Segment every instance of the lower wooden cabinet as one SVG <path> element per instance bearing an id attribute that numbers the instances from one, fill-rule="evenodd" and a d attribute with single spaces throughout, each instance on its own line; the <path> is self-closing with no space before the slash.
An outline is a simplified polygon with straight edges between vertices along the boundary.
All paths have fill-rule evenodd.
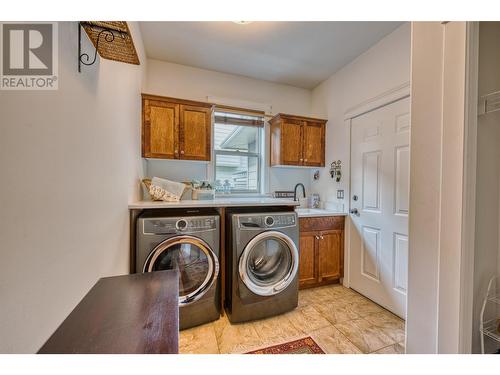
<path id="1" fill-rule="evenodd" d="M 306 288 L 339 282 L 340 278 L 343 277 L 344 241 L 344 216 L 336 216 L 334 217 L 322 217 L 300 218 L 300 232 L 299 251 L 300 255 L 299 264 L 299 288 Z"/>
<path id="2" fill-rule="evenodd" d="M 343 249 L 342 243 L 343 239 L 343 231 L 339 230 L 333 230 L 329 232 L 322 232 L 319 234 L 318 247 L 318 282 L 338 281 L 342 275 L 341 268 L 341 261 Z"/>
<path id="3" fill-rule="evenodd" d="M 317 236 L 313 233 L 301 233 L 299 243 L 299 251 L 300 255 L 299 262 L 299 283 L 301 287 L 307 286 L 309 285 L 314 286 L 317 282 L 317 262 L 315 252 L 316 254 L 316 238 Z"/>

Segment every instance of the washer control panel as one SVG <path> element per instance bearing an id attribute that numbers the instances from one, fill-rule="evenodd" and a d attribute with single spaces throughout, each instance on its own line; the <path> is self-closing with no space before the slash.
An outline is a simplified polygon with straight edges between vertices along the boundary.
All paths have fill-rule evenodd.
<path id="1" fill-rule="evenodd" d="M 288 213 L 274 214 L 270 213 L 265 215 L 261 214 L 257 214 L 241 215 L 239 218 L 239 227 L 248 229 L 255 228 L 280 228 L 292 226 L 296 224 L 296 213 Z"/>
<path id="2" fill-rule="evenodd" d="M 202 216 L 198 217 L 172 218 L 149 218 L 143 220 L 143 234 L 164 234 L 187 233 L 193 233 L 207 231 L 216 229 L 216 217 L 209 217 Z"/>

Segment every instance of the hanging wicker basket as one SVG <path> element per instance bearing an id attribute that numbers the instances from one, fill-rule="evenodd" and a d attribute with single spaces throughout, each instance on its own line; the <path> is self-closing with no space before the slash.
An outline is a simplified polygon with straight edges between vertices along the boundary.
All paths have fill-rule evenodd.
<path id="1" fill-rule="evenodd" d="M 126 22 L 124 21 L 81 21 L 81 25 L 91 41 L 101 57 L 107 59 L 132 64 L 139 65 L 140 63 L 130 31 Z M 114 39 L 109 42 L 105 40 L 106 35 L 99 34 L 104 30 L 108 30 L 113 33 Z M 98 42 L 99 35 L 101 35 L 99 43 Z"/>

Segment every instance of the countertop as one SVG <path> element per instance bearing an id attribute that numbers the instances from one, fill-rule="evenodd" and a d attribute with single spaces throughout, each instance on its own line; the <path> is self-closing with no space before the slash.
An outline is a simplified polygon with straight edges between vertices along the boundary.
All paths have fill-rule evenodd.
<path id="1" fill-rule="evenodd" d="M 241 198 L 229 197 L 227 198 L 218 198 L 211 200 L 182 200 L 178 202 L 168 202 L 144 200 L 133 203 L 128 206 L 130 210 L 151 209 L 186 208 L 219 207 L 234 207 L 265 206 L 291 206 L 296 207 L 296 211 L 299 217 L 313 217 L 336 216 L 347 216 L 345 212 L 329 209 L 298 208 L 299 202 L 290 199 L 274 198 Z"/>
<path id="2" fill-rule="evenodd" d="M 296 211 L 299 218 L 302 217 L 319 217 L 340 216 L 346 216 L 347 214 L 348 213 L 327 209 L 305 208 L 296 208 L 295 211 Z"/>
<path id="3" fill-rule="evenodd" d="M 258 206 L 298 206 L 299 202 L 290 199 L 274 198 L 264 198 L 260 197 L 258 198 L 217 198 L 210 200 L 182 200 L 178 202 L 146 201 L 148 200 L 139 201 L 129 204 L 128 209 L 150 209 L 173 208 L 212 207 L 235 207 Z"/>
<path id="4" fill-rule="evenodd" d="M 178 353 L 178 271 L 163 271 L 102 278 L 98 281 L 42 347 L 38 353 L 53 354 L 129 354 Z"/>

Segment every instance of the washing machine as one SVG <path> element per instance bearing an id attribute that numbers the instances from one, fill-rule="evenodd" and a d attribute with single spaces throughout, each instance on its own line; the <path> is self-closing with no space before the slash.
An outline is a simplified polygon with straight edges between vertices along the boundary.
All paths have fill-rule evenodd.
<path id="1" fill-rule="evenodd" d="M 298 304 L 298 276 L 299 256 L 298 247 L 299 235 L 298 220 L 295 211 L 285 212 L 251 213 L 230 213 L 228 217 L 230 232 L 226 244 L 226 283 L 225 306 L 229 320 L 235 323 L 259 319 L 274 316 L 294 309 Z"/>
<path id="2" fill-rule="evenodd" d="M 136 272 L 150 272 L 175 269 L 179 272 L 179 324 L 181 330 L 205 323 L 216 320 L 220 317 L 220 292 L 219 269 L 220 218 L 216 211 L 153 211 L 142 214 L 137 220 Z"/>

